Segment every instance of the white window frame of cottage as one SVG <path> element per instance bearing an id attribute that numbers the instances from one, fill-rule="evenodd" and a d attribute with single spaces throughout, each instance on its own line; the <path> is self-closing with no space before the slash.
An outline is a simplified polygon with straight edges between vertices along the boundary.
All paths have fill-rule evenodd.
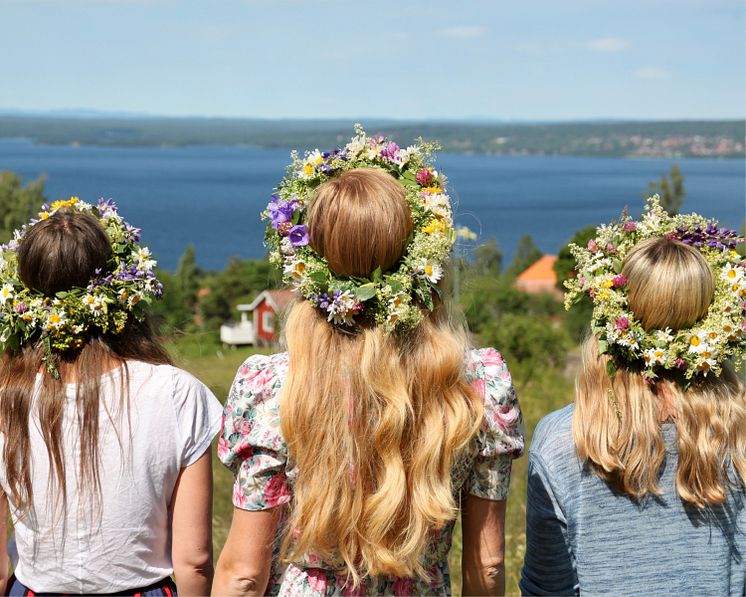
<path id="1" fill-rule="evenodd" d="M 273 321 L 274 313 L 271 311 L 264 311 L 262 314 L 262 326 L 263 330 L 270 333 L 274 333 Z"/>

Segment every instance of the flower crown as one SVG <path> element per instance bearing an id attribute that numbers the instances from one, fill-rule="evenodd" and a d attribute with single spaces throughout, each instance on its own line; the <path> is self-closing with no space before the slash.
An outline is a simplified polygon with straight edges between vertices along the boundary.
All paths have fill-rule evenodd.
<path id="1" fill-rule="evenodd" d="M 12 240 L 3 246 L 0 255 L 0 344 L 3 350 L 18 350 L 21 345 L 41 339 L 45 346 L 45 363 L 50 372 L 57 377 L 58 373 L 52 355 L 53 351 L 61 352 L 82 347 L 93 328 L 105 333 L 122 333 L 130 313 L 140 321 L 144 315 L 143 305 L 162 296 L 163 288 L 152 271 L 156 264 L 148 248 L 137 246 L 141 230 L 131 226 L 118 215 L 116 204 L 111 200 L 100 199 L 95 206 L 73 198 L 43 205 L 38 217 L 14 232 Z M 29 229 L 39 222 L 47 219 L 61 209 L 92 215 L 97 218 L 110 240 L 112 252 L 106 273 L 99 270 L 86 288 L 72 288 L 50 297 L 23 284 L 18 273 L 17 252 Z"/>
<path id="2" fill-rule="evenodd" d="M 733 357 L 737 368 L 746 354 L 746 261 L 735 250 L 737 244 L 745 241 L 733 230 L 718 228 L 717 223 L 696 214 L 670 216 L 660 205 L 659 198 L 655 195 L 647 200 L 646 211 L 637 223 L 624 211 L 619 222 L 599 227 L 595 238 L 588 241 L 587 248 L 571 244 L 570 249 L 577 262 L 577 277 L 566 281 L 565 306 L 566 310 L 586 292 L 593 304 L 592 331 L 597 339 L 600 351 L 641 370 L 643 376 L 654 380 L 662 370 L 668 370 L 682 376 L 686 384 L 694 375 L 720 374 L 723 361 Z M 663 237 L 676 240 L 698 249 L 712 270 L 714 281 L 714 297 L 706 315 L 690 327 L 674 331 L 669 328 L 646 331 L 630 311 L 627 295 L 627 279 L 620 271 L 628 251 L 641 240 L 652 237 Z"/>
<path id="3" fill-rule="evenodd" d="M 356 134 L 345 147 L 322 153 L 318 150 L 307 152 L 303 159 L 295 151 L 291 155 L 293 161 L 262 216 L 268 223 L 265 241 L 270 250 L 269 260 L 282 268 L 284 281 L 323 312 L 329 321 L 337 325 L 351 326 L 363 317 L 374 321 L 388 331 L 413 329 L 423 318 L 422 307 L 434 309 L 433 293 L 439 294 L 438 284 L 455 238 L 450 201 L 445 191 L 446 177 L 428 165 L 435 146 L 421 141 L 413 146 L 402 148 L 381 136 L 368 137 L 360 125 L 355 125 Z M 337 175 L 356 168 L 378 168 L 390 174 L 402 184 L 411 213 L 413 228 L 402 258 L 394 269 L 384 272 L 378 269 L 368 278 L 335 276 L 324 259 L 310 246 L 306 222 L 307 212 L 319 185 Z"/>

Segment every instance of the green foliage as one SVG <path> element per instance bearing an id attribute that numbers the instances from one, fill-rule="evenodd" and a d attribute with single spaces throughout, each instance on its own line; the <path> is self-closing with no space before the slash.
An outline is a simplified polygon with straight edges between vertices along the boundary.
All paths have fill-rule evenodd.
<path id="1" fill-rule="evenodd" d="M 659 182 L 651 181 L 648 185 L 648 191 L 642 195 L 646 198 L 651 195 L 656 194 L 660 195 L 660 201 L 663 208 L 672 216 L 678 214 L 686 193 L 683 182 L 683 177 L 678 164 L 673 164 L 670 171 L 669 177 L 662 175 Z"/>
<path id="2" fill-rule="evenodd" d="M 519 239 L 514 256 L 513 260 L 505 273 L 508 277 L 516 277 L 536 261 L 543 256 L 542 251 L 538 248 L 530 234 L 525 234 Z"/>
<path id="3" fill-rule="evenodd" d="M 150 310 L 155 323 L 161 334 L 169 335 L 190 330 L 194 327 L 194 310 L 189 308 L 175 275 L 165 270 L 157 270 L 156 275 L 164 287 L 164 294 L 161 300 L 152 302 Z"/>
<path id="4" fill-rule="evenodd" d="M 500 274 L 502 269 L 504 254 L 496 238 L 491 238 L 474 248 L 472 253 L 473 257 L 473 270 L 474 274 L 479 276 L 492 275 L 496 276 Z"/>
<path id="5" fill-rule="evenodd" d="M 202 274 L 196 263 L 196 253 L 193 245 L 189 244 L 179 260 L 174 277 L 175 286 L 190 310 L 194 309 L 197 299 L 197 292 L 199 289 L 199 282 Z"/>
<path id="6" fill-rule="evenodd" d="M 499 319 L 488 322 L 481 331 L 479 336 L 482 343 L 497 347 L 509 362 L 513 376 L 522 381 L 526 381 L 545 369 L 562 368 L 565 363 L 567 353 L 571 345 L 570 339 L 561 324 L 545 316 L 540 316 L 518 312 L 509 312 L 503 314 Z"/>
<path id="7" fill-rule="evenodd" d="M 513 288 L 514 279 L 507 275 L 476 275 L 476 268 L 467 272 L 462 294 L 462 307 L 470 329 L 478 335 L 481 344 L 494 346 L 505 354 L 516 377 L 522 380 L 550 368 L 563 366 L 570 343 L 569 337 L 560 323 L 562 306 L 555 296 L 549 293 L 532 294 Z"/>
<path id="8" fill-rule="evenodd" d="M 224 271 L 205 277 L 202 285 L 209 289 L 209 293 L 199 301 L 198 308 L 204 329 L 215 329 L 228 320 L 235 319 L 238 314 L 235 308 L 237 304 L 249 301 L 263 290 L 279 287 L 280 283 L 278 270 L 266 260 L 243 260 L 233 257 Z"/>
<path id="9" fill-rule="evenodd" d="M 11 238 L 13 231 L 26 223 L 37 212 L 45 201 L 44 194 L 45 177 L 43 176 L 23 186 L 22 180 L 17 174 L 7 171 L 0 171 L 0 242 L 7 242 Z"/>

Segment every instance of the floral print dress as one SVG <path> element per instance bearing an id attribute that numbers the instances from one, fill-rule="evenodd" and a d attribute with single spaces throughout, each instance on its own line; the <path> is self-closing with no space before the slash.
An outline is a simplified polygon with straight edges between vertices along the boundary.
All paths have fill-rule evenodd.
<path id="1" fill-rule="evenodd" d="M 233 502 L 235 507 L 247 510 L 264 510 L 290 503 L 292 499 L 293 466 L 288 460 L 288 450 L 280 431 L 279 404 L 282 385 L 288 369 L 287 352 L 269 356 L 252 355 L 239 368 L 224 409 L 223 426 L 218 442 L 218 457 L 235 475 Z M 466 378 L 484 402 L 484 420 L 470 447 L 454 467 L 452 474 L 454 490 L 490 500 L 505 500 L 508 494 L 512 460 L 524 452 L 524 437 L 522 415 L 508 369 L 501 355 L 491 348 L 469 351 L 466 362 Z M 451 595 L 448 559 L 453 527 L 452 523 L 433 533 L 423 559 L 430 581 L 414 578 L 369 578 L 359 587 L 348 586 L 346 573 L 327 568 L 312 554 L 307 554 L 302 562 L 280 565 L 277 556 L 279 540 L 275 542 L 275 556 L 267 592 L 271 595 Z"/>

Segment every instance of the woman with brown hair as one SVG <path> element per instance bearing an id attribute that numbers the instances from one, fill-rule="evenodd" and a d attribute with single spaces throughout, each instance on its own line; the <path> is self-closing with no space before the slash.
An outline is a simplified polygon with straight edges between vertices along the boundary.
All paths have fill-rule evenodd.
<path id="1" fill-rule="evenodd" d="M 742 239 L 697 215 L 668 216 L 654 198 L 639 223 L 624 216 L 620 223 L 602 227 L 587 248 L 573 247 L 579 277 L 570 284 L 569 302 L 586 291 L 594 302 L 593 335 L 585 341 L 574 404 L 547 416 L 537 427 L 530 450 L 526 556 L 520 585 L 524 594 L 631 594 L 746 595 L 746 392 L 729 359 L 739 364 L 746 353 L 746 262 L 734 249 Z"/>
<path id="2" fill-rule="evenodd" d="M 202 595 L 208 592 L 212 578 L 211 547 L 211 470 L 209 445 L 219 426 L 220 404 L 206 387 L 190 375 L 172 366 L 169 356 L 152 333 L 147 322 L 146 303 L 160 296 L 162 289 L 152 270 L 155 265 L 147 248 L 136 245 L 140 233 L 121 219 L 113 202 L 101 200 L 95 207 L 74 198 L 44 206 L 38 218 L 19 231 L 3 251 L 0 269 L 0 337 L 5 349 L 0 372 L 0 444 L 3 465 L 0 471 L 2 537 L 10 507 L 19 558 L 9 595 L 102 593 L 160 595 Z M 4 542 L 0 542 L 1 575 L 7 579 L 7 553 Z"/>
<path id="3" fill-rule="evenodd" d="M 268 207 L 270 258 L 281 265 L 300 298 L 291 309 L 284 330 L 288 353 L 251 357 L 240 367 L 227 401 L 218 449 L 221 460 L 235 472 L 233 523 L 216 571 L 215 595 L 302 594 L 451 594 L 447 559 L 455 519 L 461 511 L 464 535 L 464 591 L 469 594 L 497 594 L 503 592 L 503 524 L 511 461 L 523 451 L 522 419 L 509 374 L 501 356 L 492 349 L 470 350 L 465 333 L 448 315 L 438 284 L 454 236 L 444 177 L 424 164 L 426 146 L 402 149 L 380 137 L 368 137 L 361 131 L 344 149 L 325 153 L 313 152 L 297 160 Z"/>

